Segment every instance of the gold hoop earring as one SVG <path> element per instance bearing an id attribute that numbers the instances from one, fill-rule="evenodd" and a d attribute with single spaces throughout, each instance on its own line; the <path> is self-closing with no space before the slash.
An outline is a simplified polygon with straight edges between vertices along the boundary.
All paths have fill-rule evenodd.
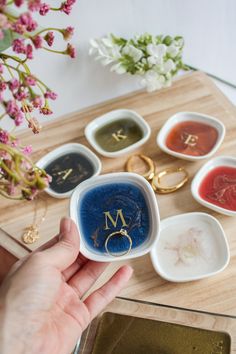
<path id="1" fill-rule="evenodd" d="M 154 176 L 151 183 L 152 185 L 153 190 L 157 193 L 164 194 L 166 194 L 174 192 L 179 189 L 186 184 L 189 178 L 189 174 L 188 173 L 185 169 L 181 167 L 176 167 L 178 168 L 168 168 L 160 172 Z M 175 173 L 184 173 L 184 177 L 183 178 L 180 182 L 175 185 L 171 186 L 167 186 L 165 187 L 161 184 L 161 180 L 164 176 L 172 174 L 174 174 Z"/>
<path id="2" fill-rule="evenodd" d="M 144 161 L 148 167 L 149 169 L 148 171 L 142 174 L 140 172 L 139 174 L 149 181 L 152 180 L 155 174 L 155 167 L 154 163 L 152 159 L 142 154 L 138 154 L 136 155 L 132 155 L 132 156 L 128 158 L 126 165 L 126 170 L 129 172 L 133 172 L 138 173 L 134 171 L 132 167 L 132 162 L 135 157 L 137 157 Z"/>

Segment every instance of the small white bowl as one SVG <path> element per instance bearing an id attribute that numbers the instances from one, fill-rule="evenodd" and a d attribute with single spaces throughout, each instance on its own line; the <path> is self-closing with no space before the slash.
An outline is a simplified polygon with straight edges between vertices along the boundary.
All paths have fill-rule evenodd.
<path id="1" fill-rule="evenodd" d="M 199 191 L 200 186 L 203 180 L 210 171 L 217 167 L 224 166 L 232 167 L 236 168 L 236 157 L 224 156 L 218 156 L 205 163 L 200 169 L 195 176 L 192 182 L 191 187 L 191 192 L 195 200 L 204 206 L 209 208 L 222 214 L 230 216 L 236 216 L 236 211 L 230 210 L 219 206 L 209 202 L 205 200 L 200 196 Z"/>
<path id="2" fill-rule="evenodd" d="M 127 154 L 143 145 L 149 138 L 151 133 L 151 129 L 147 123 L 139 114 L 134 111 L 126 109 L 121 109 L 117 110 L 113 110 L 95 119 L 86 126 L 85 131 L 85 135 L 87 139 L 94 149 L 103 156 L 113 158 Z M 120 150 L 114 152 L 110 152 L 103 149 L 96 141 L 95 137 L 95 133 L 99 127 L 100 128 L 106 125 L 124 118 L 127 118 L 134 121 L 140 128 L 143 132 L 143 136 L 140 140 L 129 146 Z"/>
<path id="3" fill-rule="evenodd" d="M 160 235 L 157 241 L 154 245 L 150 253 L 153 266 L 157 273 L 163 278 L 171 282 L 185 282 L 197 280 L 212 276 L 217 274 L 225 269 L 229 262 L 230 256 L 228 243 L 223 229 L 218 220 L 207 213 L 194 212 L 190 213 L 182 214 L 167 218 L 161 221 L 161 228 Z M 195 259 L 189 257 L 192 255 L 189 244 L 195 246 L 198 253 Z M 195 236 L 191 236 L 192 244 L 186 236 L 186 231 L 195 230 Z M 199 236 L 198 243 L 194 243 L 197 239 Z"/>
<path id="4" fill-rule="evenodd" d="M 75 222 L 77 224 L 80 235 L 80 250 L 83 255 L 89 259 L 97 261 L 105 261 L 109 262 L 134 258 L 142 256 L 149 253 L 155 241 L 158 239 L 160 223 L 159 211 L 155 195 L 149 183 L 142 177 L 134 173 L 120 172 L 118 173 L 114 173 L 97 176 L 83 182 L 77 187 L 72 195 L 70 203 L 70 216 Z M 81 222 L 79 214 L 81 202 L 85 194 L 95 187 L 107 185 L 114 183 L 130 183 L 139 188 L 144 196 L 148 208 L 150 228 L 148 236 L 144 243 L 135 248 L 131 249 L 130 253 L 124 255 L 114 257 L 106 253 L 97 252 L 91 247 L 87 245 L 83 234 Z"/>
<path id="5" fill-rule="evenodd" d="M 190 161 L 195 161 L 205 159 L 211 157 L 218 150 L 220 146 L 223 141 L 225 134 L 225 127 L 222 122 L 215 118 L 211 116 L 204 114 L 192 112 L 179 112 L 170 117 L 163 126 L 159 132 L 157 136 L 157 143 L 161 150 L 175 157 L 183 159 Z M 207 124 L 214 127 L 218 132 L 218 138 L 214 146 L 210 152 L 204 155 L 200 156 L 193 156 L 174 151 L 170 149 L 166 146 L 166 140 L 168 135 L 171 130 L 175 125 L 185 121 L 192 121 Z"/>
<path id="6" fill-rule="evenodd" d="M 55 149 L 44 156 L 39 160 L 36 164 L 38 167 L 43 169 L 47 167 L 52 161 L 62 156 L 66 155 L 70 153 L 79 153 L 83 155 L 91 162 L 94 167 L 94 174 L 90 178 L 99 174 L 101 170 L 102 165 L 100 160 L 90 149 L 85 146 L 81 144 L 74 143 L 70 143 L 61 146 Z M 70 197 L 73 192 L 75 188 L 65 193 L 58 193 L 53 190 L 49 187 L 44 190 L 50 195 L 56 198 L 66 198 Z"/>

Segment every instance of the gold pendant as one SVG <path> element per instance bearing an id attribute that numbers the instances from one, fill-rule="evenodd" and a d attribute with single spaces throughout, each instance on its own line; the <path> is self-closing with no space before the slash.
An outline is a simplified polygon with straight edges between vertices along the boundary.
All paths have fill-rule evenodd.
<path id="1" fill-rule="evenodd" d="M 23 232 L 22 238 L 23 242 L 27 244 L 33 244 L 35 241 L 39 239 L 39 231 L 37 225 L 32 225 L 26 228 L 24 234 Z"/>

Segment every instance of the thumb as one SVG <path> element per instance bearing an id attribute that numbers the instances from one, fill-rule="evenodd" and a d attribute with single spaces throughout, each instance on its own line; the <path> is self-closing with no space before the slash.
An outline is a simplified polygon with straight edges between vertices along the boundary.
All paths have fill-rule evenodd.
<path id="1" fill-rule="evenodd" d="M 46 258 L 46 263 L 58 267 L 62 271 L 68 268 L 76 259 L 79 253 L 80 245 L 80 239 L 78 231 L 76 226 L 74 222 L 69 218 L 62 218 L 60 224 L 59 241 L 51 247 L 41 252 Z"/>

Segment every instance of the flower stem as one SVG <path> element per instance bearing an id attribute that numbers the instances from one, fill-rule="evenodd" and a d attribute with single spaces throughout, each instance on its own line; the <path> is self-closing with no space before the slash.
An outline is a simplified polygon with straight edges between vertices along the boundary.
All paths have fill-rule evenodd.
<path id="1" fill-rule="evenodd" d="M 41 34 L 41 33 L 51 31 L 56 31 L 62 33 L 62 30 L 57 28 L 51 27 L 47 28 L 45 28 L 36 33 L 35 33 L 33 37 L 34 37 Z"/>
<path id="2" fill-rule="evenodd" d="M 60 54 L 66 54 L 65 51 L 60 51 L 51 49 L 44 47 L 41 48 L 43 49 L 50 52 Z"/>

